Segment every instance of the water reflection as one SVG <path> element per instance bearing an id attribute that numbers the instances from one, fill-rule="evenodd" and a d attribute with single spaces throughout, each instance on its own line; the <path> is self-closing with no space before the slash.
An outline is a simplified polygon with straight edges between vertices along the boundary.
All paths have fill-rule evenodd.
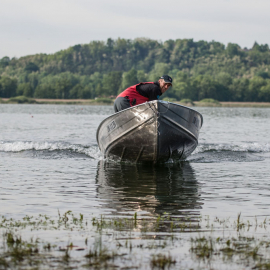
<path id="1" fill-rule="evenodd" d="M 181 217 L 198 215 L 201 208 L 202 202 L 200 195 L 200 186 L 196 179 L 195 171 L 187 161 L 180 164 L 170 164 L 159 166 L 136 165 L 113 163 L 112 162 L 100 161 L 98 167 L 96 178 L 96 182 L 98 186 L 97 191 L 97 195 L 103 202 L 103 206 L 109 210 L 113 211 L 113 215 L 122 216 L 131 214 L 135 211 L 147 216 L 156 216 L 166 213 L 173 216 Z"/>

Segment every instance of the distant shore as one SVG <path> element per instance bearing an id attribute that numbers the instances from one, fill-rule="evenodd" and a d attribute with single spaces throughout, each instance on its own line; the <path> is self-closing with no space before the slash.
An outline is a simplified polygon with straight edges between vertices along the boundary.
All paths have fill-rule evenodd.
<path id="1" fill-rule="evenodd" d="M 220 102 L 223 108 L 224 107 L 270 107 L 270 102 Z M 194 102 L 195 104 L 198 103 L 197 104 L 200 102 Z"/>
<path id="2" fill-rule="evenodd" d="M 28 101 L 22 102 L 25 104 L 54 104 L 87 105 L 112 105 L 114 100 L 110 102 L 103 102 L 99 100 L 91 99 L 37 99 L 29 98 Z M 175 103 L 187 106 L 206 107 L 270 107 L 270 102 L 219 102 L 219 104 L 203 103 L 198 101 L 194 101 L 193 104 L 184 104 L 176 101 Z M 2 98 L 3 104 L 14 104 L 23 103 L 21 102 L 13 101 L 7 98 Z"/>

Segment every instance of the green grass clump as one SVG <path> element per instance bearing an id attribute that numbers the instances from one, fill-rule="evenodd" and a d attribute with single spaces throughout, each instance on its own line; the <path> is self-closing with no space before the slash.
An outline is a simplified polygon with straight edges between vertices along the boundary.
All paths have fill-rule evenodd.
<path id="1" fill-rule="evenodd" d="M 220 105 L 219 101 L 216 100 L 211 98 L 208 98 L 204 99 L 200 101 L 199 102 L 200 105 L 204 104 L 202 105 L 215 106 L 221 106 L 221 103 Z"/>
<path id="2" fill-rule="evenodd" d="M 36 101 L 34 99 L 28 98 L 24 96 L 16 96 L 18 97 L 13 97 L 8 100 L 8 103 L 16 103 L 20 104 L 27 103 L 36 103 Z"/>
<path id="3" fill-rule="evenodd" d="M 236 219 L 214 217 L 213 221 L 209 216 L 190 216 L 176 217 L 166 212 L 147 218 L 138 212 L 122 217 L 93 216 L 89 219 L 80 213 L 76 215 L 70 210 L 51 217 L 43 214 L 34 217 L 27 215 L 19 220 L 4 216 L 0 216 L 0 269 L 116 269 L 120 268 L 125 269 L 183 269 L 180 264 L 185 258 L 175 258 L 176 254 L 171 257 L 170 252 L 175 252 L 179 248 L 189 244 L 189 249 L 186 249 L 185 257 L 195 265 L 194 269 L 209 269 L 210 264 L 220 262 L 223 268 L 230 268 L 231 264 L 236 265 L 233 269 L 270 269 L 270 245 L 269 228 L 270 220 L 267 216 L 263 219 L 245 220 L 239 212 Z M 46 235 L 52 233 L 52 231 L 59 230 L 59 235 L 66 235 L 59 238 L 57 232 L 52 243 L 36 236 L 40 230 L 47 231 Z M 138 259 L 143 255 L 147 256 L 147 268 Z M 68 244 L 61 245 L 64 241 L 60 238 L 69 236 Z M 135 257 L 138 262 L 133 265 Z M 75 231 L 74 239 L 70 239 Z M 77 251 L 81 251 L 81 255 L 77 255 Z"/>
<path id="4" fill-rule="evenodd" d="M 192 245 L 190 250 L 193 254 L 194 252 L 198 258 L 202 258 L 203 259 L 207 258 L 207 259 L 212 255 L 214 250 L 213 247 L 213 240 L 210 238 L 208 239 L 204 237 L 200 237 L 198 238 L 194 238 L 196 239 L 191 238 L 191 245 Z"/>
<path id="5" fill-rule="evenodd" d="M 113 100 L 109 98 L 96 98 L 95 101 L 96 103 L 100 103 L 111 104 L 113 103 Z"/>
<path id="6" fill-rule="evenodd" d="M 22 269 L 26 266 L 32 265 L 30 266 L 37 267 L 41 262 L 41 255 L 38 248 L 38 240 L 29 242 L 23 241 L 20 236 L 15 235 L 14 232 L 9 231 L 3 234 L 2 237 L 3 246 L 1 246 L 0 261 L 0 269 Z"/>
<path id="7" fill-rule="evenodd" d="M 118 254 L 113 251 L 110 251 L 106 248 L 104 248 L 100 250 L 97 249 L 93 250 L 90 249 L 88 253 L 84 256 L 87 260 L 87 264 L 84 265 L 84 267 L 96 267 L 96 269 L 106 269 L 111 267 L 113 268 L 117 267 L 114 265 L 110 265 L 109 266 L 108 261 L 112 260 L 113 261 L 115 257 L 119 256 Z"/>
<path id="8" fill-rule="evenodd" d="M 193 101 L 190 99 L 182 99 L 182 101 L 181 99 L 179 103 L 182 104 L 186 105 L 190 105 L 194 106 L 195 105 Z"/>
<path id="9" fill-rule="evenodd" d="M 156 269 L 154 268 L 161 269 L 168 269 L 170 268 L 172 264 L 176 264 L 176 262 L 169 254 L 168 256 L 163 254 L 157 254 L 152 257 L 150 264 L 152 269 Z"/>

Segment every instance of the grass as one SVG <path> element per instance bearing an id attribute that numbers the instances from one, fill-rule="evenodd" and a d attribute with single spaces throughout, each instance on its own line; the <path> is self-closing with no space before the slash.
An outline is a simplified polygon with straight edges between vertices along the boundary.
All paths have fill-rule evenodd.
<path id="1" fill-rule="evenodd" d="M 179 101 L 179 103 L 187 106 L 195 106 L 195 103 L 190 99 L 183 99 Z"/>
<path id="2" fill-rule="evenodd" d="M 170 268 L 171 266 L 176 264 L 176 260 L 171 257 L 170 254 L 166 255 L 167 254 L 156 254 L 158 255 L 153 255 L 153 256 L 150 263 L 152 269 L 156 269 L 154 268 L 161 269 Z"/>
<path id="3" fill-rule="evenodd" d="M 219 259 L 226 262 L 238 261 L 238 262 L 242 261 L 243 264 L 252 263 L 255 265 L 262 262 L 265 264 L 270 262 L 268 256 L 269 250 L 268 246 L 270 241 L 259 241 L 253 237 L 250 238 L 241 236 L 235 237 L 214 238 L 210 236 L 209 238 L 204 237 L 192 239 L 191 244 L 190 252 L 196 255 L 196 259 L 207 261 L 215 260 Z"/>
<path id="4" fill-rule="evenodd" d="M 99 249 L 91 250 L 91 248 L 85 256 L 85 257 L 87 261 L 85 265 L 84 263 L 84 267 L 94 267 L 99 269 L 102 268 L 102 269 L 111 268 L 117 267 L 117 266 L 109 262 L 113 262 L 116 257 L 122 255 L 120 255 L 113 251 L 110 251 L 106 248 L 104 248 L 104 249 L 97 250 Z"/>
<path id="5" fill-rule="evenodd" d="M 18 97 L 13 97 L 7 100 L 7 103 L 16 103 L 21 104 L 25 103 L 30 104 L 36 103 L 36 100 L 34 99 L 23 96 L 16 96 Z"/>
<path id="6" fill-rule="evenodd" d="M 201 100 L 197 103 L 201 106 L 209 106 L 207 107 L 212 106 L 210 107 L 215 106 L 221 106 L 220 102 L 214 99 L 208 98 Z"/>
<path id="7" fill-rule="evenodd" d="M 25 266 L 30 265 L 33 267 L 39 266 L 42 260 L 42 256 L 39 251 L 38 246 L 38 241 L 33 241 L 33 239 L 29 242 L 22 240 L 21 236 L 16 236 L 14 232 L 10 231 L 3 234 L 3 242 L 4 244 L 1 249 L 0 258 L 0 268 L 6 269 L 16 267 L 27 267 Z"/>
<path id="8" fill-rule="evenodd" d="M 191 246 L 190 251 L 195 254 L 198 258 L 207 259 L 205 258 L 209 259 L 213 253 L 214 249 L 213 248 L 213 241 L 211 238 L 207 239 L 206 237 L 200 237 L 193 239 L 192 237 L 191 240 Z"/>
<path id="9" fill-rule="evenodd" d="M 132 269 L 220 269 L 214 267 L 215 261 L 219 264 L 235 266 L 231 269 L 242 269 L 248 265 L 248 269 L 269 269 L 270 263 L 270 239 L 269 232 L 270 218 L 259 220 L 255 217 L 251 220 L 244 219 L 240 212 L 235 219 L 229 218 L 224 219 L 216 217 L 212 220 L 207 216 L 191 216 L 175 217 L 165 213 L 146 218 L 136 212 L 125 217 L 113 217 L 109 218 L 92 216 L 86 218 L 82 213 L 74 214 L 70 210 L 53 217 L 46 215 L 26 216 L 19 220 L 2 216 L 0 220 L 0 269 L 70 269 L 74 268 L 97 269 L 115 269 L 119 268 Z M 48 235 L 55 235 L 55 239 L 50 241 L 41 238 L 43 230 Z M 68 236 L 61 240 L 60 234 Z M 184 247 L 185 252 L 180 251 Z M 192 264 L 187 267 L 187 263 Z"/>

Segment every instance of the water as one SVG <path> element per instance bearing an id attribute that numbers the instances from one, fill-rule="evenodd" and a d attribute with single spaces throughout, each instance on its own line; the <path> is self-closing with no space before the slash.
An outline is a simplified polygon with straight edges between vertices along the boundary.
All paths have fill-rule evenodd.
<path id="1" fill-rule="evenodd" d="M 199 145 L 193 154 L 186 161 L 179 164 L 167 164 L 156 166 L 146 166 L 106 162 L 98 149 L 96 141 L 96 130 L 101 121 L 113 113 L 113 108 L 109 106 L 49 105 L 12 105 L 0 104 L 0 111 L 0 195 L 1 215 L 18 219 L 28 215 L 45 214 L 56 217 L 59 210 L 62 214 L 69 210 L 75 213 L 82 213 L 87 216 L 122 217 L 132 217 L 136 211 L 139 217 L 150 219 L 165 213 L 183 220 L 187 217 L 193 219 L 204 216 L 235 219 L 240 212 L 243 218 L 269 216 L 270 172 L 269 160 L 270 156 L 270 108 L 195 108 L 204 116 L 204 123 L 199 136 Z"/>

